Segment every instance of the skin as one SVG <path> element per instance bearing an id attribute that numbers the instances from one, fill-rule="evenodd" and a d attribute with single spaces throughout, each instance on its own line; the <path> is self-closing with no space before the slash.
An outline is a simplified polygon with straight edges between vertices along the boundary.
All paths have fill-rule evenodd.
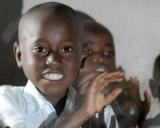
<path id="1" fill-rule="evenodd" d="M 19 32 L 20 40 L 19 45 L 15 46 L 16 57 L 19 67 L 23 66 L 22 67 L 26 76 L 46 98 L 50 100 L 52 104 L 56 104 L 58 100 L 62 98 L 65 94 L 66 90 L 72 83 L 76 78 L 79 71 L 80 63 L 80 47 L 78 38 L 76 33 L 78 30 L 70 22 L 66 22 L 58 23 L 55 19 L 54 15 L 50 14 L 44 14 L 40 11 L 30 15 L 24 18 L 21 22 Z M 47 78 L 47 74 L 59 74 L 63 78 L 59 80 L 54 80 Z M 30 22 L 27 25 L 26 22 Z"/>
<path id="2" fill-rule="evenodd" d="M 96 112 L 101 112 L 105 106 L 109 105 L 122 91 L 120 88 L 117 88 L 113 90 L 113 91 L 106 95 L 104 95 L 101 91 L 110 84 L 114 82 L 119 82 L 123 80 L 123 75 L 125 75 L 121 72 L 107 73 L 109 72 L 104 72 L 97 76 L 94 75 L 96 74 L 90 74 L 90 78 L 84 83 L 85 85 L 87 81 L 88 86 L 88 87 L 84 96 L 84 100 L 82 104 L 78 110 L 77 108 L 77 111 L 72 112 L 68 118 L 67 116 L 67 119 L 62 117 L 62 118 L 60 117 L 54 125 L 54 127 L 61 127 L 65 126 L 65 128 L 79 128 L 82 124 L 93 116 L 94 116 Z M 88 80 L 89 81 L 91 82 L 88 83 Z M 96 79 L 93 79 L 94 78 Z"/>
<path id="3" fill-rule="evenodd" d="M 83 56 L 86 56 L 85 59 L 83 66 L 80 73 L 80 78 L 78 83 L 75 87 L 80 93 L 84 94 L 88 93 L 86 91 L 90 86 L 87 81 L 90 81 L 92 74 L 98 75 L 103 72 L 108 72 L 108 73 L 116 71 L 115 54 L 114 44 L 112 36 L 110 32 L 102 26 L 94 21 L 86 21 L 85 23 L 84 21 L 85 27 L 85 41 L 84 45 L 82 49 Z M 130 78 L 130 80 L 129 81 L 125 80 L 122 82 L 114 84 L 114 85 L 118 85 L 116 86 L 119 87 L 123 88 L 123 92 L 117 100 L 116 98 L 116 102 L 118 102 L 118 106 L 114 106 L 120 108 L 121 112 L 127 114 L 125 118 L 127 119 L 127 122 L 130 122 L 131 126 L 141 125 L 143 123 L 139 120 L 144 120 L 149 110 L 150 103 L 150 99 L 147 92 L 144 93 L 144 96 L 145 100 L 141 102 L 139 91 L 139 84 L 140 84 L 138 80 Z M 117 87 L 112 84 L 103 90 L 104 94 L 105 93 Z M 134 114 L 131 113 L 131 111 L 134 111 Z M 91 78 L 95 79 L 95 76 Z"/>
<path id="4" fill-rule="evenodd" d="M 88 26 L 86 24 L 85 28 L 85 42 L 82 48 L 82 52 L 83 56 L 86 56 L 85 61 L 81 70 L 80 75 L 80 81 L 82 80 L 88 79 L 88 75 L 94 73 L 97 75 L 98 74 L 102 72 L 113 72 L 116 70 L 115 61 L 115 52 L 114 47 L 113 40 L 109 33 L 109 31 L 97 31 L 99 32 L 92 31 L 92 25 L 91 27 L 90 22 Z M 87 87 L 83 85 L 82 86 L 83 82 L 80 82 L 77 88 L 82 93 L 84 93 L 86 88 Z M 99 27 L 98 24 L 97 27 Z M 89 23 L 85 23 L 87 24 Z M 92 24 L 92 21 L 91 22 Z M 94 24 L 94 21 L 93 22 Z"/>
<path id="5" fill-rule="evenodd" d="M 125 85 L 127 85 L 123 90 L 123 92 L 117 99 L 121 108 L 121 112 L 128 114 L 126 115 L 127 123 L 127 127 L 137 127 L 141 128 L 146 117 L 148 112 L 149 112 L 150 106 L 150 97 L 147 91 L 144 92 L 144 100 L 141 100 L 140 93 L 140 83 L 138 79 L 139 78 L 134 77 L 130 77 L 128 81 L 124 81 Z"/>
<path id="6" fill-rule="evenodd" d="M 22 67 L 27 78 L 32 81 L 32 82 L 39 91 L 41 93 L 54 105 L 55 105 L 64 97 L 69 86 L 75 81 L 80 69 L 81 59 L 81 48 L 80 31 L 80 27 L 78 27 L 76 17 L 71 17 L 63 22 L 64 20 L 56 16 L 54 12 L 51 8 L 47 9 L 40 9 L 36 10 L 32 9 L 31 13 L 29 13 L 22 18 L 20 22 L 19 29 L 19 44 L 15 43 L 14 47 L 14 51 L 17 63 L 19 67 Z M 57 128 L 79 128 L 82 124 L 96 113 L 101 111 L 104 107 L 112 102 L 120 93 L 122 89 L 116 89 L 107 95 L 101 94 L 102 89 L 110 84 L 109 83 L 122 81 L 123 73 L 119 72 L 108 74 L 108 72 L 105 72 L 97 76 L 93 75 L 88 83 L 89 87 L 87 90 L 87 96 L 86 94 L 82 104 L 77 110 L 71 113 L 67 117 L 62 119 L 58 118 L 55 122 L 51 123 L 51 127 Z M 61 79 L 53 80 L 53 74 L 57 73 Z M 96 77 L 94 81 L 92 77 Z"/>
<path id="7" fill-rule="evenodd" d="M 80 93 L 85 95 L 88 94 L 87 89 L 90 88 L 89 80 L 90 81 L 92 80 L 90 79 L 95 79 L 95 76 L 97 76 L 104 72 L 109 74 L 110 72 L 114 72 L 116 71 L 115 60 L 115 51 L 114 46 L 113 39 L 110 32 L 102 26 L 94 21 L 87 21 L 83 24 L 85 24 L 85 34 L 84 44 L 82 48 L 82 55 L 85 56 L 86 56 L 85 59 L 83 66 L 81 69 L 79 81 L 76 85 L 75 87 Z M 111 85 L 107 87 L 105 89 L 105 85 L 104 88 L 101 92 L 103 92 L 103 94 L 105 94 L 109 93 L 108 89 L 110 92 L 115 89 L 115 87 Z M 102 104 L 104 103 L 99 103 Z"/>

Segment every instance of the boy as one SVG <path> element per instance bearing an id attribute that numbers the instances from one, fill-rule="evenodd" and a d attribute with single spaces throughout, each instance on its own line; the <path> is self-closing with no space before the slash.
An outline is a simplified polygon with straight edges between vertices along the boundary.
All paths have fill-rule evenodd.
<path id="1" fill-rule="evenodd" d="M 158 55 L 155 60 L 154 65 L 153 72 L 153 76 L 150 80 L 149 83 L 150 81 L 150 85 L 149 85 L 153 96 L 154 98 L 158 98 L 160 102 L 160 55 Z M 152 128 L 150 127 L 155 128 L 159 128 L 160 126 L 160 116 L 159 109 L 160 105 L 158 101 L 157 103 L 153 104 L 154 109 L 157 113 L 157 115 L 155 117 L 147 119 L 144 124 L 143 127 L 146 128 Z M 154 107 L 157 106 L 156 108 Z M 157 110 L 155 109 L 158 108 Z"/>
<path id="2" fill-rule="evenodd" d="M 21 127 L 22 128 L 29 128 L 48 127 L 50 126 L 56 128 L 79 128 L 84 122 L 92 117 L 96 112 L 100 112 L 105 106 L 109 104 L 120 94 L 121 90 L 120 88 L 113 90 L 110 94 L 106 95 L 102 93 L 103 88 L 107 86 L 109 83 L 122 81 L 123 74 L 120 72 L 116 72 L 108 74 L 107 72 L 102 73 L 98 76 L 92 75 L 95 79 L 89 82 L 90 87 L 86 90 L 87 92 L 81 105 L 74 111 L 73 111 L 63 119 L 58 118 L 62 112 L 66 103 L 71 102 L 67 96 L 70 91 L 69 86 L 73 85 L 79 73 L 81 61 L 81 43 L 83 35 L 83 23 L 82 25 L 79 18 L 74 10 L 67 6 L 56 2 L 49 2 L 38 5 L 34 7 L 24 14 L 19 23 L 18 35 L 19 37 L 19 43 L 14 43 L 14 51 L 18 67 L 22 67 L 28 81 L 25 87 L 20 87 L 2 86 L 0 89 L 0 110 L 1 120 L 9 126 L 13 128 Z"/>
<path id="3" fill-rule="evenodd" d="M 104 27 L 100 24 L 95 21 L 88 18 L 86 18 L 85 20 L 84 18 L 85 37 L 85 43 L 82 48 L 82 51 L 85 57 L 86 54 L 86 56 L 83 61 L 83 68 L 81 69 L 80 80 L 83 80 L 78 85 L 77 87 L 80 93 L 84 94 L 88 85 L 87 84 L 83 84 L 83 81 L 88 81 L 88 76 L 93 73 L 98 74 L 102 72 L 110 72 L 115 71 L 115 66 L 114 68 L 115 63 L 114 52 L 114 48 L 113 39 L 111 33 Z M 88 123 L 89 126 L 93 128 L 96 127 L 104 128 L 106 125 L 105 119 L 107 114 L 106 111 L 107 110 L 105 107 L 104 112 L 103 112 L 99 114 L 97 113 L 95 117 L 91 119 Z M 117 125 L 117 121 L 116 123 L 114 119 L 116 119 L 114 115 L 110 115 L 112 116 L 112 125 L 116 125 L 111 127 L 116 127 Z M 113 110 L 110 107 L 111 111 Z"/>
<path id="4" fill-rule="evenodd" d="M 154 78 L 150 79 L 149 83 L 150 81 L 150 87 L 152 94 L 156 99 L 156 96 L 159 100 L 160 102 L 160 55 L 155 59 L 153 73 L 153 77 Z"/>
<path id="5" fill-rule="evenodd" d="M 90 74 L 94 74 L 93 73 L 97 74 L 101 72 L 112 72 L 116 71 L 115 56 L 114 44 L 112 34 L 105 27 L 98 23 L 92 20 L 86 20 L 84 21 L 85 31 L 85 43 L 83 46 L 82 50 L 84 55 L 83 56 L 87 55 L 83 62 L 83 67 L 81 70 L 79 83 L 75 87 L 80 93 L 84 94 L 86 93 L 86 89 L 89 87 L 88 84 L 83 84 L 86 82 L 87 83 L 88 79 L 90 79 Z M 111 90 L 115 87 L 117 86 L 121 87 L 125 90 L 124 91 L 116 101 L 112 106 L 115 111 L 120 127 L 125 128 L 129 127 L 130 126 L 137 125 L 138 122 L 139 124 L 139 116 L 141 116 L 142 118 L 143 112 L 142 114 L 141 109 L 143 109 L 143 103 L 140 99 L 139 92 L 137 89 L 139 85 L 135 82 L 136 81 L 132 79 L 128 81 L 126 81 L 126 80 L 119 84 L 109 86 L 106 90 L 106 91 Z M 104 114 L 100 113 L 99 117 L 94 118 L 92 122 L 89 122 L 92 126 L 99 125 L 95 127 L 104 127 L 105 120 L 103 121 L 105 115 L 105 111 L 104 109 Z M 133 114 L 129 112 L 133 110 Z M 134 92 L 130 91 L 134 89 Z M 136 113 L 139 112 L 140 109 L 140 113 Z"/>

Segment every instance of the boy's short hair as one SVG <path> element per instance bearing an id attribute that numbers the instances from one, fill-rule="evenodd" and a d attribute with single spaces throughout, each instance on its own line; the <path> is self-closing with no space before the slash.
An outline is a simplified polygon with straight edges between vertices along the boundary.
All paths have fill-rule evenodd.
<path id="1" fill-rule="evenodd" d="M 84 26 L 82 20 L 75 10 L 68 6 L 64 4 L 56 2 L 45 2 L 47 3 L 43 3 L 35 6 L 28 10 L 21 18 L 19 22 L 19 26 L 18 29 L 19 27 L 18 35 L 22 34 L 20 29 L 24 26 L 23 22 L 25 18 L 33 14 L 34 13 L 41 11 L 43 12 L 41 13 L 47 13 L 48 9 L 49 10 L 49 14 L 52 13 L 53 13 L 56 19 L 54 20 L 60 22 L 64 22 L 70 20 L 76 23 L 76 27 L 80 27 L 79 28 L 81 34 L 78 36 L 82 36 L 79 38 L 82 39 L 83 31 L 84 31 L 83 26 Z M 20 42 L 20 39 L 19 40 Z"/>
<path id="2" fill-rule="evenodd" d="M 88 31 L 96 34 L 101 33 L 106 33 L 106 34 L 111 40 L 114 48 L 114 40 L 112 34 L 109 29 L 106 28 L 106 27 L 99 23 L 95 21 L 91 20 L 88 20 L 84 22 L 84 31 Z"/>
<path id="3" fill-rule="evenodd" d="M 153 76 L 156 80 L 160 80 L 160 55 L 155 59 L 153 72 Z"/>
<path id="4" fill-rule="evenodd" d="M 96 20 L 94 19 L 89 15 L 88 14 L 81 11 L 77 10 L 77 14 L 79 15 L 82 20 L 83 22 L 84 20 L 84 22 L 89 20 L 94 21 Z"/>
<path id="5" fill-rule="evenodd" d="M 50 9 L 55 13 L 53 14 L 57 16 L 55 17 L 63 18 L 61 17 L 65 18 L 63 17 L 67 16 L 65 17 L 73 15 L 77 16 L 75 11 L 70 7 L 61 3 L 55 2 L 48 2 L 44 3 L 37 5 L 30 9 L 27 13 L 29 13 L 37 10 Z"/>

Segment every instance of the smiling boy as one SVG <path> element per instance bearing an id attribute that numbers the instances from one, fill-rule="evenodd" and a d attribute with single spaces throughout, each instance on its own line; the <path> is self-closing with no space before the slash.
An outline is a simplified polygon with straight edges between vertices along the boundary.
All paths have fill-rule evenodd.
<path id="1" fill-rule="evenodd" d="M 75 84 L 75 88 L 81 93 L 83 94 L 87 93 L 86 91 L 89 86 L 87 83 L 91 80 L 90 74 L 98 74 L 104 72 L 114 72 L 119 69 L 116 68 L 115 51 L 113 36 L 109 30 L 101 24 L 89 18 L 83 19 L 84 21 L 84 28 L 85 32 L 84 37 L 85 37 L 84 42 L 82 49 L 82 55 L 86 57 L 83 60 L 83 66 L 80 73 L 80 79 L 78 84 Z M 139 83 L 136 78 L 135 80 L 134 78 L 128 80 L 124 79 L 123 82 L 117 83 L 107 87 L 107 88 L 103 90 L 104 93 L 108 92 L 115 88 L 119 87 L 123 88 L 123 91 L 117 99 L 112 103 L 112 107 L 115 112 L 119 125 L 122 128 L 135 127 L 136 125 L 140 125 L 144 120 L 148 111 L 149 101 L 145 92 L 145 99 L 143 102 L 140 98 L 139 89 Z M 91 121 L 87 123 L 93 128 L 94 127 L 105 127 L 107 123 L 106 122 L 107 118 L 106 113 L 107 109 L 104 109 L 104 111 L 98 114 L 93 118 L 92 117 Z M 112 111 L 112 115 L 115 119 L 115 116 Z"/>
<path id="2" fill-rule="evenodd" d="M 82 103 L 78 108 L 65 118 L 61 120 L 58 120 L 59 115 L 62 113 L 66 102 L 69 100 L 67 96 L 70 91 L 70 86 L 74 83 L 78 76 L 81 63 L 81 45 L 83 36 L 83 24 L 79 21 L 79 17 L 73 9 L 65 5 L 54 2 L 48 2 L 36 6 L 27 11 L 20 20 L 18 32 L 19 42 L 14 44 L 14 51 L 18 67 L 22 67 L 28 81 L 25 87 L 20 87 L 2 86 L 0 89 L 0 102 L 1 104 L 0 109 L 1 119 L 9 126 L 13 128 L 21 127 L 24 128 L 39 128 L 43 123 L 43 127 L 48 127 L 48 125 L 52 124 L 51 120 L 56 120 L 51 127 L 58 128 L 79 128 L 84 122 L 92 117 L 96 112 L 100 112 L 105 106 L 109 104 L 118 96 L 122 89 L 116 89 L 106 96 L 102 92 L 103 88 L 109 85 L 109 83 L 122 81 L 123 74 L 121 72 L 117 72 L 109 74 L 106 72 L 94 77 L 96 78 L 90 82 L 90 86 L 87 91 L 88 92 Z"/>

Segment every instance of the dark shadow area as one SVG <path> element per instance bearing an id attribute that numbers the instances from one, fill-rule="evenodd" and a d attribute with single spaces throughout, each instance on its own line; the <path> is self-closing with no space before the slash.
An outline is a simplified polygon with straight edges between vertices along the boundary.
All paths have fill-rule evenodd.
<path id="1" fill-rule="evenodd" d="M 0 20 L 0 49 L 1 47 L 0 54 L 0 84 L 7 84 L 18 85 L 25 84 L 26 82 L 26 78 L 25 78 L 23 73 L 22 70 L 18 69 L 16 62 L 14 58 L 13 49 L 13 45 L 14 41 L 17 41 L 17 29 L 19 17 L 21 16 L 21 12 L 23 5 L 23 4 L 22 0 L 1 0 L 0 3 Z"/>

